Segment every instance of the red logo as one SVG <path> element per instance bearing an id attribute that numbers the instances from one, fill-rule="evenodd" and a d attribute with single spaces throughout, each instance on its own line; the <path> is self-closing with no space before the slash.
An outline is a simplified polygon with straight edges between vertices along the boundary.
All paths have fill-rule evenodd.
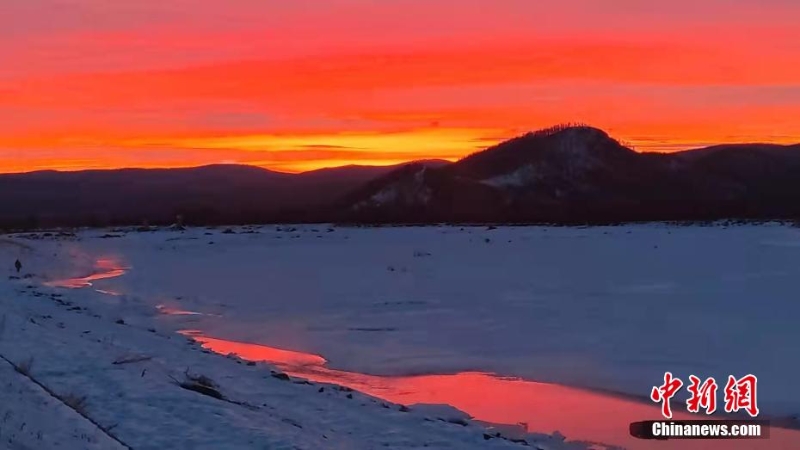
<path id="1" fill-rule="evenodd" d="M 759 413 L 756 394 L 757 390 L 757 376 L 750 374 L 738 379 L 730 375 L 724 389 L 724 410 L 728 413 L 734 413 L 744 409 L 751 417 L 757 417 Z M 701 409 L 705 410 L 705 414 L 712 415 L 717 409 L 717 397 L 718 385 L 714 378 L 710 377 L 701 383 L 701 379 L 694 375 L 689 375 L 690 384 L 687 388 L 691 396 L 686 402 L 687 410 L 691 413 L 699 413 Z M 684 384 L 682 380 L 673 376 L 671 372 L 666 372 L 664 376 L 664 383 L 660 386 L 652 387 L 650 397 L 653 402 L 661 403 L 663 416 L 668 419 L 672 419 L 671 400 L 680 390 Z"/>
<path id="2" fill-rule="evenodd" d="M 662 414 L 665 418 L 670 419 L 672 418 L 672 413 L 670 405 L 670 400 L 680 389 L 683 385 L 683 382 L 679 378 L 674 378 L 670 372 L 666 372 L 664 378 L 664 385 L 653 387 L 650 397 L 653 402 L 662 402 Z"/>
<path id="3" fill-rule="evenodd" d="M 716 410 L 717 406 L 717 398 L 716 398 L 718 386 L 714 378 L 710 377 L 705 380 L 701 386 L 699 377 L 693 375 L 689 376 L 690 382 L 688 389 L 692 396 L 687 401 L 687 410 L 692 413 L 699 413 L 701 407 L 705 410 L 707 415 L 713 414 Z"/>
<path id="4" fill-rule="evenodd" d="M 737 412 L 741 409 L 745 410 L 751 417 L 757 417 L 759 413 L 756 396 L 757 384 L 757 377 L 751 374 L 749 374 L 737 380 L 733 376 L 729 376 L 724 392 L 725 400 L 725 411 L 729 413 Z"/>

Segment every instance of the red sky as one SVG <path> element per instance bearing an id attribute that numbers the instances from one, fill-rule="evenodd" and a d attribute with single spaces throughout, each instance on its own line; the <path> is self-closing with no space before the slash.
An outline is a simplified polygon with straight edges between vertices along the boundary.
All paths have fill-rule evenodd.
<path id="1" fill-rule="evenodd" d="M 279 170 L 296 171 L 349 163 L 386 164 L 421 158 L 456 158 L 517 134 L 563 122 L 582 122 L 597 126 L 644 151 L 676 149 L 730 141 L 800 142 L 800 2 L 793 0 L 676 0 L 669 2 L 631 0 L 295 0 L 282 2 L 259 0 L 3 0 L 0 9 L 0 172 L 58 169 L 189 166 L 225 162 L 256 164 Z"/>

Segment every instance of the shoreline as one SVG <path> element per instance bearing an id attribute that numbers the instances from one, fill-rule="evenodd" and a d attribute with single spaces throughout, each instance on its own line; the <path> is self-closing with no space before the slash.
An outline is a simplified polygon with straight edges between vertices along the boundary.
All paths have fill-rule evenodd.
<path id="1" fill-rule="evenodd" d="M 307 382 L 280 374 L 272 364 L 255 364 L 213 353 L 158 324 L 157 315 L 133 315 L 98 300 L 93 289 L 47 287 L 34 273 L 26 278 L 9 275 L 0 280 L 0 354 L 30 379 L 15 377 L 14 382 L 26 387 L 34 382 L 54 393 L 59 413 L 45 423 L 13 422 L 19 431 L 10 432 L 7 424 L 0 422 L 0 427 L 11 448 L 52 448 L 47 442 L 60 442 L 67 449 L 90 448 L 114 448 L 102 437 L 104 428 L 123 447 L 140 449 L 185 448 L 211 449 L 288 448 L 314 449 L 334 447 L 345 448 L 518 448 L 521 437 L 491 434 L 483 424 L 469 420 L 448 422 L 453 412 L 401 406 L 328 383 Z M 27 392 L 11 399 L 8 392 L 0 394 L 0 417 L 35 417 L 39 400 Z M 565 443 L 562 437 L 530 434 L 524 437 L 529 444 L 545 449 L 588 448 L 580 443 Z M 209 379 L 219 397 L 185 386 L 190 379 Z M 32 360 L 27 369 L 20 368 Z"/>
<path id="2" fill-rule="evenodd" d="M 390 379 L 408 378 L 432 376 L 456 376 L 462 373 L 478 373 L 501 380 L 511 379 L 529 383 L 543 384 L 565 388 L 572 390 L 585 392 L 591 395 L 601 395 L 613 399 L 631 401 L 648 406 L 654 405 L 647 395 L 640 395 L 617 390 L 586 386 L 578 384 L 568 384 L 555 381 L 543 381 L 515 375 L 509 375 L 476 369 L 464 371 L 426 371 L 407 373 L 373 373 L 360 371 L 356 372 L 345 367 L 339 367 L 332 363 L 323 355 L 313 355 L 295 350 L 279 349 L 263 343 L 247 343 L 231 341 L 206 335 L 203 330 L 189 330 L 187 334 L 178 329 L 176 333 L 190 337 L 200 336 L 216 340 L 254 346 L 321 359 L 321 365 L 324 369 L 343 373 L 350 373 L 370 377 Z M 123 276 L 130 271 L 132 267 L 114 265 L 112 261 L 103 261 L 103 267 L 99 267 L 87 274 L 67 279 L 46 281 L 42 285 L 52 288 L 77 289 L 92 288 L 95 281 L 107 280 Z M 783 417 L 763 418 L 781 424 L 774 426 L 788 430 L 800 430 L 800 423 L 795 416 L 788 415 Z M 205 315 L 195 312 L 170 308 L 159 305 L 154 312 L 167 315 Z M 98 293 L 106 295 L 116 296 L 123 295 L 117 292 L 94 289 Z M 725 418 L 725 414 L 719 411 L 711 418 Z M 264 360 L 275 365 L 277 360 Z M 737 416 L 742 419 L 747 419 L 747 416 Z"/>
<path id="3" fill-rule="evenodd" d="M 175 334 L 186 337 L 221 356 L 239 358 L 249 362 L 262 362 L 272 365 L 290 375 L 304 380 L 329 384 L 364 393 L 364 389 L 355 388 L 345 379 L 334 377 L 327 379 L 313 372 L 317 371 L 347 374 L 351 376 L 361 376 L 385 379 L 397 379 L 456 376 L 464 374 L 476 374 L 500 381 L 507 381 L 510 377 L 487 372 L 431 373 L 408 375 L 377 375 L 363 374 L 329 367 L 329 361 L 322 356 L 309 354 L 292 350 L 280 349 L 260 344 L 235 343 L 251 347 L 258 347 L 269 352 L 272 358 L 254 358 L 235 352 L 218 351 L 207 343 L 212 341 L 234 343 L 204 335 L 202 330 L 177 330 Z M 95 271 L 87 275 L 68 279 L 44 282 L 43 287 L 72 290 L 82 290 L 94 287 L 92 281 L 106 280 L 123 276 L 132 268 L 128 267 L 109 267 L 102 271 Z M 548 435 L 542 430 L 520 429 L 520 423 L 494 423 L 470 416 L 468 419 L 478 424 L 483 424 L 488 430 L 502 430 L 515 436 L 509 439 L 522 441 L 527 434 L 542 436 Z M 200 314 L 190 312 L 157 307 L 154 313 L 169 315 Z M 514 377 L 517 381 L 570 389 L 572 387 L 553 383 L 546 383 Z M 93 290 L 104 295 L 120 296 L 119 292 L 109 293 L 100 289 Z M 281 358 L 294 359 L 292 364 L 281 363 Z M 581 441 L 594 445 L 605 446 L 606 444 L 588 441 Z M 416 405 L 400 404 L 405 407 L 412 407 Z M 557 436 L 561 436 L 558 430 L 554 430 Z M 448 407 L 455 408 L 454 405 L 444 404 Z M 382 396 L 377 396 L 384 400 L 390 400 Z"/>
<path id="4" fill-rule="evenodd" d="M 60 302 L 55 300 L 63 297 L 60 290 L 56 285 L 63 284 L 62 289 L 70 288 L 62 292 L 69 293 L 71 297 L 79 297 L 83 305 L 76 311 L 80 314 L 83 311 L 87 311 L 102 306 L 96 304 L 95 293 L 116 295 L 120 293 L 106 291 L 92 287 L 92 282 L 110 278 L 113 276 L 119 276 L 125 273 L 121 268 L 108 267 L 106 272 L 96 271 L 92 272 L 88 275 L 76 277 L 66 281 L 71 281 L 74 283 L 59 283 L 58 281 L 46 283 L 51 286 L 44 286 L 37 288 L 28 286 L 27 291 L 35 297 L 49 297 L 57 303 Z M 640 407 L 648 407 L 647 410 L 656 410 L 656 407 L 651 402 L 645 401 L 641 397 L 633 396 L 628 394 L 599 389 L 594 389 L 547 383 L 541 383 L 520 378 L 511 378 L 498 375 L 474 372 L 473 375 L 483 376 L 497 382 L 514 382 L 531 384 L 546 385 L 555 389 L 563 389 L 567 391 L 579 391 L 589 397 L 604 397 L 603 401 L 615 403 L 615 401 L 636 403 Z M 126 315 L 124 327 L 129 325 L 141 328 L 148 327 L 148 332 L 153 333 L 162 334 L 163 327 L 156 326 L 158 321 L 153 319 L 170 313 L 164 310 L 148 308 L 150 305 L 143 304 L 135 306 L 145 306 L 149 310 L 141 317 L 133 317 L 130 324 Z M 422 379 L 428 379 L 435 378 L 440 379 L 460 375 L 459 373 L 449 375 L 439 373 L 437 374 L 417 374 L 412 377 L 397 376 L 383 377 L 374 377 L 372 378 L 393 379 L 407 379 L 411 378 Z M 127 313 L 122 309 L 115 308 L 115 305 L 105 305 L 101 308 L 105 310 L 107 316 L 113 314 L 120 315 L 124 315 Z M 326 362 L 322 357 L 322 368 L 327 371 L 343 373 L 352 376 L 363 376 L 366 374 L 360 374 L 336 369 L 332 367 L 325 366 Z M 485 421 L 481 416 L 472 422 L 476 424 L 489 422 L 490 426 L 494 423 L 517 423 L 513 420 L 501 421 Z M 15 284 L 22 285 L 35 282 L 44 281 L 38 278 L 33 279 L 27 278 L 19 278 Z M 237 366 L 243 365 L 248 368 L 250 363 L 246 363 L 247 358 L 241 358 L 241 354 L 239 358 L 226 358 L 234 361 Z M 559 445 L 561 434 L 559 433 L 547 437 L 546 441 L 557 442 L 552 445 Z M 566 432 L 565 435 L 572 439 L 580 439 L 583 437 Z M 181 372 L 173 368 L 171 376 L 180 378 Z M 641 445 L 633 448 L 649 448 L 646 442 L 636 442 Z M 166 336 L 169 341 L 175 336 L 172 329 L 167 332 L 173 336 Z M 607 408 L 598 410 L 596 416 L 605 414 L 602 411 L 608 411 Z M 534 431 L 543 429 L 534 425 L 530 427 Z M 59 305 L 65 306 L 68 310 L 77 306 L 72 305 Z M 544 437 L 544 435 L 536 434 L 536 439 Z M 737 448 L 736 446 L 728 445 L 724 448 Z M 333 380 L 329 383 L 340 384 L 337 380 Z M 580 443 L 566 443 L 569 445 L 580 445 Z M 303 373 L 299 373 L 295 375 L 303 378 Z M 149 331 L 151 325 L 156 331 Z M 401 402 L 391 402 L 399 404 L 408 404 Z M 636 418 L 641 420 L 644 417 L 638 416 Z M 792 427 L 787 427 L 786 430 L 792 430 Z M 588 441 L 594 442 L 594 439 L 589 439 Z M 208 351 L 201 350 L 202 354 Z M 271 364 L 267 367 L 275 367 Z M 0 288 L 3 286 L 0 281 Z M 293 352 L 292 353 L 299 354 L 299 352 Z M 294 376 L 290 372 L 289 376 Z M 236 400 L 235 401 L 242 402 L 242 400 Z M 75 284 L 74 281 L 80 281 Z M 3 294 L 2 288 L 0 294 Z M 41 292 L 42 289 L 47 292 Z M 581 442 L 587 442 L 586 439 Z M 554 429 L 550 432 L 558 430 Z M 161 331 L 157 329 L 162 328 Z"/>

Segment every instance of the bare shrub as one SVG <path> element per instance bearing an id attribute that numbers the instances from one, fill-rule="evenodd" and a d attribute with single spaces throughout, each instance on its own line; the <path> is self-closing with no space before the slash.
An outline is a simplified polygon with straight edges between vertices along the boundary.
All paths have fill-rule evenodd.
<path id="1" fill-rule="evenodd" d="M 220 400 L 224 400 L 225 398 L 219 390 L 217 384 L 209 378 L 203 375 L 193 375 L 189 373 L 188 368 L 184 375 L 184 381 L 179 381 L 175 380 L 176 382 L 181 388 L 192 391 Z"/>
<path id="2" fill-rule="evenodd" d="M 80 414 L 86 416 L 87 412 L 87 408 L 88 404 L 86 396 L 81 396 L 74 393 L 68 393 L 68 394 L 61 396 L 60 399 L 62 402 Z"/>
<path id="3" fill-rule="evenodd" d="M 26 376 L 30 377 L 32 368 L 34 363 L 34 359 L 32 357 L 19 363 L 14 366 L 17 372 Z"/>
<path id="4" fill-rule="evenodd" d="M 117 358 L 112 364 L 115 365 L 133 364 L 134 363 L 143 362 L 152 360 L 152 356 L 140 355 L 124 355 Z"/>

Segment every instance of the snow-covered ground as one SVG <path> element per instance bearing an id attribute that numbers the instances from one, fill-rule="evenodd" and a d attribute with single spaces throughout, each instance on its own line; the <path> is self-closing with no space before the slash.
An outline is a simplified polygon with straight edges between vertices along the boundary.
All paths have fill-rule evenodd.
<path id="1" fill-rule="evenodd" d="M 216 449 L 325 449 L 422 448 L 460 449 L 481 448 L 518 448 L 520 444 L 498 437 L 483 424 L 466 421 L 462 414 L 440 406 L 413 406 L 409 409 L 349 390 L 290 378 L 263 364 L 255 364 L 203 350 L 196 342 L 162 326 L 144 305 L 125 307 L 110 301 L 103 304 L 103 298 L 113 296 L 89 290 L 61 290 L 37 285 L 36 265 L 53 257 L 47 245 L 19 246 L 0 241 L 0 256 L 25 260 L 22 278 L 11 273 L 0 282 L 0 443 L 2 449 Z M 564 443 L 560 438 L 505 433 L 511 439 L 525 438 L 539 448 L 585 448 L 585 445 Z"/>
<path id="2" fill-rule="evenodd" d="M 192 329 L 219 341 L 208 348 L 223 351 L 241 343 L 260 344 L 250 359 L 286 362 L 287 355 L 258 356 L 268 347 L 295 351 L 305 365 L 284 364 L 281 369 L 313 379 L 349 385 L 401 404 L 446 400 L 482 420 L 526 422 L 531 431 L 550 433 L 560 429 L 568 438 L 631 445 L 614 439 L 626 435 L 628 419 L 657 419 L 655 405 L 547 385 L 490 377 L 486 372 L 645 397 L 667 370 L 681 376 L 758 375 L 759 407 L 768 415 L 783 417 L 800 413 L 800 391 L 794 383 L 799 364 L 793 346 L 799 341 L 800 229 L 776 225 L 728 227 L 681 227 L 655 224 L 604 228 L 346 228 L 322 226 L 292 226 L 151 232 L 83 231 L 75 237 L 6 237 L 0 247 L 3 262 L 19 256 L 33 279 L 0 280 L 0 298 L 9 322 L 0 349 L 12 362 L 35 355 L 34 376 L 90 396 L 102 405 L 95 418 L 135 448 L 163 448 L 190 437 L 213 448 L 248 448 L 248 442 L 284 443 L 302 448 L 372 448 L 382 443 L 404 448 L 434 443 L 449 448 L 511 444 L 493 439 L 485 442 L 481 428 L 421 421 L 423 407 L 405 414 L 356 394 L 356 402 L 338 391 L 280 382 L 259 365 L 255 368 L 201 351 L 171 331 Z M 174 388 L 187 367 L 217 380 L 228 399 L 266 407 L 255 410 Z M 744 448 L 791 448 L 800 444 L 797 432 L 778 430 L 783 439 Z M 110 363 L 126 354 L 152 356 L 152 360 L 115 366 Z M 453 385 L 475 390 L 476 395 L 444 394 Z M 574 424 L 558 401 L 573 398 Z M 70 311 L 57 300 L 67 298 L 86 310 Z M 490 399 L 479 394 L 492 383 L 499 384 Z M 617 419 L 617 435 L 602 432 Z M 304 428 L 285 425 L 287 413 Z M 579 405 L 599 418 L 594 425 Z M 28 322 L 30 314 L 53 318 Z M 76 291 L 59 288 L 65 278 Z M 82 363 L 66 372 L 69 361 Z M 164 432 L 169 425 L 181 432 Z"/>

